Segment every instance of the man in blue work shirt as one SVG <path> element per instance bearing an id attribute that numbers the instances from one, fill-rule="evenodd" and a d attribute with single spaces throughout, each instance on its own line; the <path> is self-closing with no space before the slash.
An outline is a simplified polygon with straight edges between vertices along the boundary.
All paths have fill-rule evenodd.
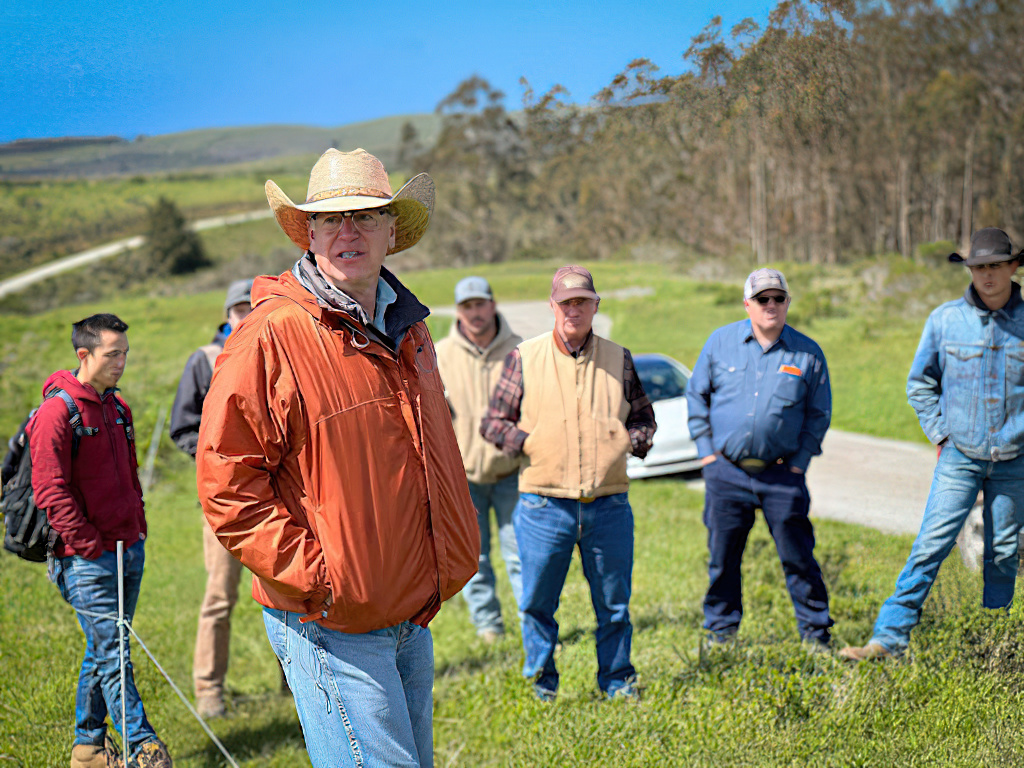
<path id="1" fill-rule="evenodd" d="M 870 641 L 864 647 L 844 647 L 838 655 L 852 661 L 868 661 L 903 655 L 911 632 L 920 620 L 923 605 L 941 565 L 950 552 L 980 490 L 983 494 L 984 544 L 982 603 L 985 608 L 1008 609 L 1013 599 L 1018 565 L 1018 538 L 1024 514 L 1024 306 L 1019 285 L 1012 280 L 1024 251 L 1014 253 L 1008 235 L 998 228 L 985 228 L 972 235 L 968 259 L 951 253 L 949 261 L 966 264 L 972 277 L 963 297 L 940 305 L 928 318 L 908 377 L 907 394 L 926 436 L 940 451 L 920 530 L 892 594 L 881 607 Z"/>
<path id="2" fill-rule="evenodd" d="M 744 305 L 750 318 L 716 330 L 705 343 L 688 386 L 689 429 L 701 456 L 706 490 L 704 520 L 708 533 L 710 583 L 704 602 L 704 626 L 711 641 L 724 642 L 736 636 L 742 618 L 741 559 L 757 508 L 761 508 L 779 554 L 794 607 L 801 638 L 816 647 L 829 648 L 831 621 L 827 591 L 813 553 L 815 540 L 808 514 L 810 501 L 804 474 L 812 457 L 821 453 L 821 443 L 831 419 L 831 391 L 824 353 L 814 341 L 785 324 L 790 298 L 786 278 L 777 270 L 763 268 L 751 273 L 744 286 Z"/>

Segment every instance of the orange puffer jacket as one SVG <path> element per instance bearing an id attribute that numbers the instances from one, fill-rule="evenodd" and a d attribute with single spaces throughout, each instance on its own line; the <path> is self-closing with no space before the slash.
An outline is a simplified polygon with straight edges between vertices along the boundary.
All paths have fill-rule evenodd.
<path id="1" fill-rule="evenodd" d="M 325 627 L 349 633 L 362 633 L 410 620 L 425 627 L 444 601 L 456 594 L 476 571 L 480 544 L 479 532 L 429 333 L 421 320 L 408 327 L 396 352 L 364 335 L 362 323 L 347 314 L 326 308 L 290 273 L 257 279 L 252 291 L 254 311 L 228 339 L 205 401 L 197 454 L 198 494 L 207 518 L 221 543 L 255 574 L 253 596 L 261 605 L 319 617 L 330 593 L 334 601 L 320 620 Z M 419 303 L 393 276 L 401 300 Z"/>

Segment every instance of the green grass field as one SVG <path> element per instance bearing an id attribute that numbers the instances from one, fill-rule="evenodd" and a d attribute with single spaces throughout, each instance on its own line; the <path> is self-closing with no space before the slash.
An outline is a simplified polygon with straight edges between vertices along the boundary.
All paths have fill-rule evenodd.
<path id="1" fill-rule="evenodd" d="M 815 765 L 845 766 L 1018 765 L 1024 762 L 1021 616 L 992 615 L 980 609 L 980 582 L 953 557 L 940 576 L 906 662 L 850 667 L 801 647 L 774 547 L 762 522 L 755 527 L 744 563 L 746 618 L 737 645 L 711 649 L 700 647 L 701 600 L 706 578 L 701 496 L 672 479 L 634 483 L 630 493 L 637 525 L 633 600 L 634 658 L 644 695 L 638 706 L 601 702 L 596 689 L 592 607 L 578 564 L 571 570 L 560 608 L 562 685 L 557 703 L 542 706 L 519 675 L 522 658 L 515 615 L 506 615 L 510 635 L 493 647 L 477 641 L 461 597 L 448 602 L 432 626 L 436 652 L 435 742 L 437 766 L 568 766 Z M 70 306 L 28 318 L 0 316 L 0 438 L 9 435 L 37 399 L 45 375 L 73 363 L 69 323 L 97 310 L 114 311 L 130 323 L 131 353 L 122 391 L 135 412 L 141 458 L 161 409 L 169 406 L 183 362 L 195 347 L 208 341 L 220 318 L 221 290 L 182 296 L 131 295 L 100 305 Z M 83 639 L 72 612 L 45 578 L 45 568 L 0 553 L 0 744 L 0 765 L 48 768 L 67 764 L 73 732 L 73 705 Z M 147 543 L 147 571 L 134 628 L 177 684 L 190 694 L 192 645 L 205 576 L 192 463 L 162 435 L 157 456 L 156 481 L 146 497 L 151 536 Z M 822 343 L 832 367 L 836 427 L 907 439 L 921 439 L 903 393 L 905 377 L 923 319 L 838 313 L 798 325 Z M 621 263 L 593 265 L 599 290 L 652 286 L 655 296 L 602 303 L 614 320 L 613 337 L 636 352 L 663 351 L 692 365 L 710 329 L 740 317 L 739 288 L 693 283 L 658 265 Z M 230 717 L 212 726 L 242 766 L 307 766 L 294 708 L 278 691 L 277 676 L 257 605 L 244 595 L 233 617 Z M 817 551 L 830 589 L 838 643 L 865 641 L 908 551 L 911 539 L 820 520 Z M 221 766 L 222 758 L 137 645 L 133 648 L 136 677 L 151 718 L 181 768 Z M 545 298 L 553 265 L 536 262 L 405 274 L 403 279 L 430 305 L 448 304 L 455 280 L 473 271 L 488 276 L 501 300 Z M 793 277 L 797 305 L 817 278 Z M 513 599 L 499 565 L 499 584 L 507 614 Z M 220 234 L 224 248 L 240 238 Z"/>

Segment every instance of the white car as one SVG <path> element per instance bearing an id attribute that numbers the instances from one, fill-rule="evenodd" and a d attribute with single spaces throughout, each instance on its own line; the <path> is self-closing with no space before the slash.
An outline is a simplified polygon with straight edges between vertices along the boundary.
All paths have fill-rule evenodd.
<path id="1" fill-rule="evenodd" d="M 672 358 L 661 354 L 643 354 L 633 356 L 635 367 L 645 391 L 653 406 L 657 424 L 657 429 L 651 449 L 643 461 L 631 455 L 627 465 L 628 476 L 633 479 L 680 473 L 699 469 L 701 464 L 696 445 L 690 436 L 687 424 L 688 410 L 685 392 L 691 373 L 685 366 Z"/>

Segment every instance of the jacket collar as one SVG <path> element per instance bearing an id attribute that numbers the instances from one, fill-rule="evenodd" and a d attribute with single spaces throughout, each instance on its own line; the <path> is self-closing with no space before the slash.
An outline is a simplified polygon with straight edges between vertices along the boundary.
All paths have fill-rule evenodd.
<path id="1" fill-rule="evenodd" d="M 554 339 L 556 348 L 564 355 L 576 358 L 588 351 L 592 345 L 592 341 L 594 337 L 593 329 L 591 328 L 581 345 L 574 352 L 570 351 L 563 340 L 556 331 L 552 331 L 552 335 Z"/>
<path id="2" fill-rule="evenodd" d="M 1015 282 L 1011 282 L 1011 287 L 1010 298 L 1004 306 L 997 310 L 990 310 L 981 299 L 976 290 L 973 283 L 969 283 L 965 291 L 964 296 L 965 301 L 977 311 L 981 313 L 1004 313 L 1008 315 L 1012 314 L 1016 307 L 1022 303 L 1021 292 L 1021 286 Z"/>
<path id="3" fill-rule="evenodd" d="M 350 322 L 355 322 L 369 335 L 375 337 L 383 336 L 358 314 L 340 306 L 333 305 L 315 291 L 315 285 L 307 286 L 300 278 L 295 267 L 290 271 L 276 277 L 260 277 L 255 280 L 253 290 L 253 306 L 274 297 L 287 298 L 297 303 L 315 317 L 322 318 L 326 315 L 343 315 Z M 386 346 L 396 348 L 395 340 L 401 339 L 409 328 L 425 319 L 429 314 L 428 308 L 386 268 L 382 266 L 380 276 L 395 292 L 397 297 L 385 316 Z M 346 295 L 335 290 L 340 297 Z"/>
<path id="4" fill-rule="evenodd" d="M 94 402 L 101 405 L 112 395 L 119 391 L 117 387 L 109 389 L 102 393 L 98 393 L 93 387 L 82 383 L 77 378 L 77 371 L 61 370 L 55 372 L 48 377 L 43 387 L 43 396 L 53 388 L 57 387 L 67 392 L 77 400 Z"/>

